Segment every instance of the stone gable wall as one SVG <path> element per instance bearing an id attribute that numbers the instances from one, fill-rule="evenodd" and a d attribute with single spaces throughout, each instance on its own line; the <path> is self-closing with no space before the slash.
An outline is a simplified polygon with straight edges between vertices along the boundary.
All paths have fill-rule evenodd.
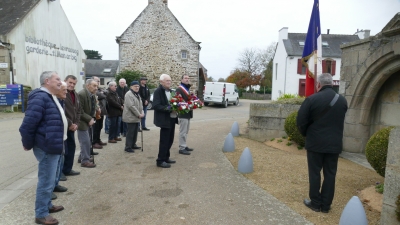
<path id="1" fill-rule="evenodd" d="M 161 1 L 153 1 L 128 28 L 120 38 L 120 70 L 138 70 L 143 72 L 149 78 L 149 83 L 158 84 L 159 76 L 164 73 L 170 75 L 172 79 L 174 87 L 178 86 L 183 74 L 189 74 L 193 90 L 197 89 L 198 82 L 199 54 L 199 44 L 195 42 L 180 24 L 166 5 Z M 187 51 L 187 59 L 181 59 L 181 50 Z"/>

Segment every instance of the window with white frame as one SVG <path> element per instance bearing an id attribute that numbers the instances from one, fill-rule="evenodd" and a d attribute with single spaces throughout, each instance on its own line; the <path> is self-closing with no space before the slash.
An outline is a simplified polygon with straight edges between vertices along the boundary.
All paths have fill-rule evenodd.
<path id="1" fill-rule="evenodd" d="M 187 59 L 188 57 L 188 52 L 186 50 L 182 50 L 181 53 L 181 59 Z"/>

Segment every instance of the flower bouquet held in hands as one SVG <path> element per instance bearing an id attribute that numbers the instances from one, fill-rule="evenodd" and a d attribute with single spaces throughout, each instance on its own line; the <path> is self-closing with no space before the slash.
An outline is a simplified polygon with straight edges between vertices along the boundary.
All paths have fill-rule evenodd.
<path id="1" fill-rule="evenodd" d="M 202 108 L 204 104 L 203 103 L 199 98 L 198 100 L 198 97 L 193 94 L 191 94 L 188 103 L 189 104 L 191 109 L 193 109 Z"/>
<path id="2" fill-rule="evenodd" d="M 190 112 L 190 110 L 191 110 L 204 107 L 203 106 L 203 103 L 194 95 L 192 94 L 189 99 L 187 103 L 180 94 L 176 94 L 176 95 L 172 97 L 169 103 L 168 110 L 171 110 L 176 112 L 179 114 L 185 114 Z"/>
<path id="3" fill-rule="evenodd" d="M 179 114 L 184 114 L 189 112 L 190 110 L 188 103 L 186 103 L 180 94 L 179 94 L 172 97 L 169 103 L 170 105 L 167 107 L 173 111 L 177 112 Z"/>

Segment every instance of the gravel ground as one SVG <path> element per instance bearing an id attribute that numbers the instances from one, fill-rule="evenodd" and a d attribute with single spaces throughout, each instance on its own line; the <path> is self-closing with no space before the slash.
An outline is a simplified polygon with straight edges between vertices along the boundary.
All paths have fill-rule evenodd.
<path id="1" fill-rule="evenodd" d="M 339 223 L 340 216 L 345 206 L 352 196 L 359 196 L 361 191 L 373 185 L 377 182 L 383 182 L 384 178 L 379 175 L 375 172 L 343 158 L 339 158 L 338 172 L 337 174 L 335 196 L 330 213 L 326 214 L 314 212 L 303 205 L 302 200 L 308 197 L 308 177 L 306 155 L 306 150 L 298 150 L 296 145 L 287 146 L 284 138 L 280 143 L 278 139 L 264 143 L 251 140 L 242 136 L 240 137 L 235 137 L 235 144 L 236 148 L 235 152 L 224 153 L 237 170 L 238 161 L 243 150 L 247 147 L 250 149 L 253 158 L 254 172 L 243 175 L 310 221 L 316 224 L 330 225 Z M 380 218 L 380 212 L 365 204 L 363 205 L 366 212 L 369 224 L 379 224 Z"/>

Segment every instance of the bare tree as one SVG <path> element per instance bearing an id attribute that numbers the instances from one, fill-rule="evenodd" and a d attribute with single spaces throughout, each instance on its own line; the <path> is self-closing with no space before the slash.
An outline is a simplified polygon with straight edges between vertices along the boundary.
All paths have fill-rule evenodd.
<path id="1" fill-rule="evenodd" d="M 238 60 L 239 64 L 239 68 L 242 72 L 243 71 L 250 73 L 252 75 L 260 74 L 261 73 L 260 62 L 260 56 L 257 49 L 249 48 L 248 48 L 241 52 Z"/>
<path id="2" fill-rule="evenodd" d="M 277 43 L 275 42 L 271 42 L 271 43 L 266 49 L 260 50 L 259 54 L 260 60 L 260 65 L 262 68 L 263 73 L 268 68 L 268 64 L 269 64 L 271 60 L 273 60 L 275 54 Z"/>
<path id="3" fill-rule="evenodd" d="M 220 78 L 219 77 L 218 82 L 225 82 L 225 79 L 224 78 Z"/>

